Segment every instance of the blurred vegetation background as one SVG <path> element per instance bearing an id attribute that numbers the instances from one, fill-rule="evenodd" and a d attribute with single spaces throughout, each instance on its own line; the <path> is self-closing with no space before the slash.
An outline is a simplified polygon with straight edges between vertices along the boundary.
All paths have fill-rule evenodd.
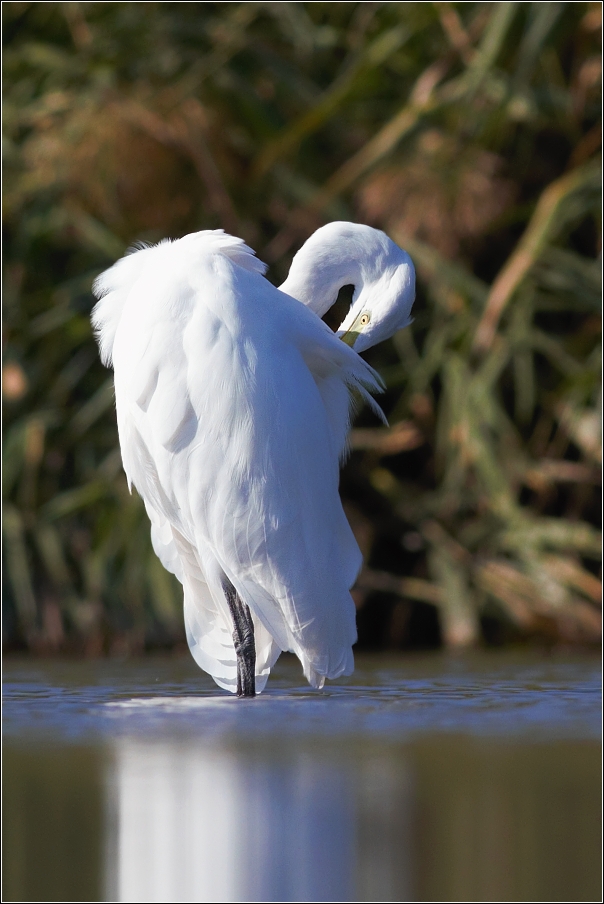
<path id="1" fill-rule="evenodd" d="M 244 238 L 270 266 L 269 276 L 277 285 L 285 276 L 293 253 L 316 227 L 332 219 L 356 220 L 382 228 L 412 255 L 419 275 L 414 325 L 367 355 L 388 383 L 383 403 L 391 429 L 363 410 L 352 433 L 352 455 L 342 474 L 341 493 L 367 563 L 355 588 L 361 648 L 400 648 L 519 641 L 592 644 L 600 638 L 600 170 L 601 4 L 577 2 L 409 2 L 57 3 L 3 2 L 4 42 L 4 635 L 8 649 L 117 655 L 184 644 L 181 589 L 151 553 L 148 522 L 139 498 L 128 494 L 117 444 L 111 373 L 101 367 L 89 323 L 92 279 L 134 243 L 218 226 Z"/>

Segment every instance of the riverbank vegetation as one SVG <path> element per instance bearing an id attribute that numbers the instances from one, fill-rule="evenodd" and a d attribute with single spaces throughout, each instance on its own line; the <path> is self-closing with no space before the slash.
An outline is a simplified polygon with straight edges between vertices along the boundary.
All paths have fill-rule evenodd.
<path id="1" fill-rule="evenodd" d="M 139 498 L 128 493 L 118 451 L 111 374 L 101 366 L 89 324 L 92 279 L 134 243 L 215 227 L 242 236 L 266 262 L 273 282 L 283 280 L 294 252 L 314 229 L 330 219 L 354 219 L 383 229 L 412 255 L 419 276 L 414 325 L 367 355 L 388 384 L 382 402 L 391 426 L 383 429 L 365 409 L 357 418 L 341 483 L 343 501 L 367 563 L 355 588 L 361 646 L 391 649 L 443 643 L 450 647 L 524 639 L 549 643 L 594 643 L 600 638 L 600 251 L 600 3 L 271 3 L 4 3 L 4 480 L 5 638 L 9 649 L 121 654 L 183 643 L 181 590 L 151 551 L 148 521 Z"/>

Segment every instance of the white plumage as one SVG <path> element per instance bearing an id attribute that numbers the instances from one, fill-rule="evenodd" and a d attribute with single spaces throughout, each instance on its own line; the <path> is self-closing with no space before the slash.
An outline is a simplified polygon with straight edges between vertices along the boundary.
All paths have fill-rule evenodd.
<path id="1" fill-rule="evenodd" d="M 312 686 L 353 671 L 352 644 L 356 641 L 355 610 L 349 591 L 361 566 L 361 555 L 342 508 L 338 492 L 339 462 L 345 450 L 353 388 L 374 403 L 367 391 L 380 391 L 379 377 L 349 345 L 371 345 L 408 323 L 414 292 L 414 269 L 407 255 L 378 230 L 337 222 L 317 231 L 295 257 L 287 282 L 278 290 L 263 277 L 265 267 L 243 241 L 218 231 L 206 231 L 131 252 L 98 278 L 93 289 L 99 299 L 92 316 L 104 364 L 114 367 L 118 430 L 125 473 L 143 498 L 151 523 L 153 547 L 165 567 L 183 583 L 186 635 L 194 659 L 222 688 L 237 691 L 237 658 L 233 641 L 233 622 L 222 587 L 225 574 L 253 615 L 256 650 L 256 691 L 260 693 L 281 650 L 291 650 L 298 657 Z M 318 317 L 333 303 L 342 284 L 355 284 L 354 304 L 342 328 L 355 327 L 343 343 Z M 370 321 L 357 329 L 362 311 Z"/>

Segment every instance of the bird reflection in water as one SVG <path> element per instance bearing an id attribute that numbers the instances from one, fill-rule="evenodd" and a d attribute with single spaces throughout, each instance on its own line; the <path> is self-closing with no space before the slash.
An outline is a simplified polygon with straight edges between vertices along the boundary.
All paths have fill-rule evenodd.
<path id="1" fill-rule="evenodd" d="M 381 890 L 381 899 L 400 899 L 408 885 L 407 845 L 399 832 L 392 833 L 393 819 L 403 830 L 408 810 L 405 776 L 390 763 L 375 759 L 364 765 L 345 759 L 288 750 L 268 760 L 265 751 L 239 750 L 190 742 L 154 742 L 125 739 L 116 742 L 111 785 L 113 808 L 107 859 L 107 899 L 119 901 L 325 901 L 364 900 L 363 887 Z"/>

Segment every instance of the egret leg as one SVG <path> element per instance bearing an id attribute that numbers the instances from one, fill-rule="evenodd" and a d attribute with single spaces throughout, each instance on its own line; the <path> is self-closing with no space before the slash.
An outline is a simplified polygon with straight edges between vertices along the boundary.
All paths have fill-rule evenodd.
<path id="1" fill-rule="evenodd" d="M 254 631 L 254 627 L 249 607 L 239 596 L 233 585 L 225 575 L 222 582 L 223 588 L 234 624 L 233 640 L 237 657 L 237 695 L 245 697 L 255 696 L 255 671 L 256 657 Z"/>

